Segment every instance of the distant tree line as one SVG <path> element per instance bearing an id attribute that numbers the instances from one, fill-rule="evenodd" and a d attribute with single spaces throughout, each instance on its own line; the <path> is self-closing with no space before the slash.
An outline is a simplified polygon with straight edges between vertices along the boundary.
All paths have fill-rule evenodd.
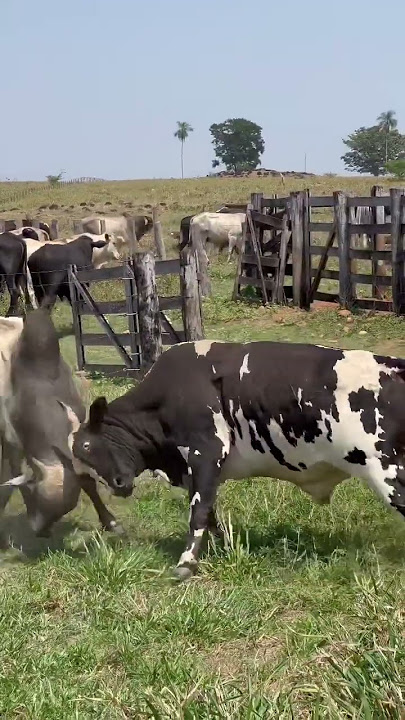
<path id="1" fill-rule="evenodd" d="M 395 110 L 388 110 L 379 115 L 375 124 L 369 127 L 362 126 L 349 135 L 343 142 L 349 150 L 341 158 L 349 171 L 371 174 L 377 176 L 389 174 L 401 179 L 405 179 L 405 135 L 399 133 Z M 231 118 L 219 123 L 212 124 L 209 129 L 211 135 L 215 158 L 212 163 L 213 168 L 223 164 L 228 172 L 238 173 L 255 169 L 260 164 L 265 145 L 261 126 L 244 118 Z M 184 143 L 193 129 L 188 122 L 177 122 L 177 129 L 174 135 L 181 141 L 181 177 L 184 178 Z"/>

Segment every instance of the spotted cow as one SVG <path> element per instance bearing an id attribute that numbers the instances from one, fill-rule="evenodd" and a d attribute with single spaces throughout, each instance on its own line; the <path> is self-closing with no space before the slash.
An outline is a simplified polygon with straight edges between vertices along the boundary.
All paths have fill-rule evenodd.
<path id="1" fill-rule="evenodd" d="M 88 421 L 82 424 L 75 436 L 73 447 L 73 464 L 77 473 L 86 473 L 107 483 L 117 495 L 128 496 L 132 491 L 134 478 L 147 468 L 168 479 L 173 485 L 185 485 L 189 492 L 190 520 L 186 547 L 175 571 L 180 579 L 189 577 L 196 569 L 202 537 L 206 529 L 216 529 L 214 506 L 219 484 L 229 479 L 263 476 L 291 481 L 319 503 L 328 503 L 336 486 L 345 479 L 355 476 L 363 479 L 390 506 L 405 515 L 405 430 L 403 421 L 405 402 L 405 360 L 380 356 L 361 350 L 346 351 L 311 345 L 257 342 L 243 344 L 201 341 L 176 345 L 162 355 L 139 385 L 108 405 L 104 398 L 98 398 L 91 406 Z"/>

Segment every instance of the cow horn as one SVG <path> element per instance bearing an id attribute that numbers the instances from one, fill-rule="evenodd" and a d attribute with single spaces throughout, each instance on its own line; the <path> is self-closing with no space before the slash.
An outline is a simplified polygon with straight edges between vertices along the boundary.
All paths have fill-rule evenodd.
<path id="1" fill-rule="evenodd" d="M 30 475 L 22 474 L 11 479 L 2 484 L 2 486 L 9 486 L 18 487 L 24 485 L 26 485 L 31 479 Z"/>

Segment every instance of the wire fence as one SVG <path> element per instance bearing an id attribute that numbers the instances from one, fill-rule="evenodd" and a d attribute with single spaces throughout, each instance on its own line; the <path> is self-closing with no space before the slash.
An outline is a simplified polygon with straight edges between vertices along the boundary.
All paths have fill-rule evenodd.
<path id="1" fill-rule="evenodd" d="M 51 183 L 43 182 L 25 187 L 10 194 L 0 198 L 1 205 L 20 201 L 28 196 L 38 193 L 38 194 L 44 191 L 44 189 L 55 191 L 62 187 L 79 184 L 88 184 L 102 182 L 106 181 L 102 179 L 93 177 L 82 176 L 82 177 L 66 180 L 61 180 L 53 185 Z M 9 181 L 0 184 L 6 185 Z"/>

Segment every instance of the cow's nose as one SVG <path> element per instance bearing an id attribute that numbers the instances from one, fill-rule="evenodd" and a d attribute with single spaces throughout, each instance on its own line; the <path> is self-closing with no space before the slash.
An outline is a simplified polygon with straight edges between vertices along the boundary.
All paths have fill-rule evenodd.
<path id="1" fill-rule="evenodd" d="M 126 482 L 122 477 L 118 476 L 113 479 L 112 483 L 114 488 L 115 494 L 119 495 L 123 497 L 127 497 L 131 495 L 133 488 L 132 482 L 130 483 Z"/>

